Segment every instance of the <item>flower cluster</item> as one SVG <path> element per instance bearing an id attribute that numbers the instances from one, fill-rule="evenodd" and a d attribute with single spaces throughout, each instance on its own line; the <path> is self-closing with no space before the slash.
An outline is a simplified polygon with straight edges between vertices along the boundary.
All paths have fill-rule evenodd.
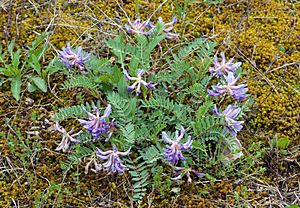
<path id="1" fill-rule="evenodd" d="M 102 164 L 102 165 L 108 172 L 112 173 L 116 173 L 123 174 L 126 169 L 126 167 L 123 163 L 121 159 L 120 160 L 119 155 L 121 156 L 125 156 L 129 155 L 130 151 L 130 147 L 126 152 L 120 152 L 114 144 L 112 150 L 104 151 L 101 150 L 97 148 L 97 152 L 96 153 L 98 157 L 102 160 L 106 160 L 108 161 Z"/>
<path id="2" fill-rule="evenodd" d="M 215 104 L 213 111 L 214 114 L 221 117 L 221 116 L 225 117 L 225 120 L 228 126 L 225 127 L 226 130 L 232 134 L 232 136 L 236 137 L 238 131 L 239 131 L 242 129 L 244 121 L 235 121 L 234 118 L 236 118 L 239 114 L 241 110 L 242 109 L 235 106 L 237 105 L 228 105 L 226 109 L 222 112 L 219 112 Z"/>
<path id="3" fill-rule="evenodd" d="M 128 18 L 128 21 L 129 25 L 126 24 L 125 27 L 126 29 L 129 33 L 133 33 L 141 35 L 149 35 L 153 33 L 155 26 L 155 25 L 150 22 L 150 18 L 146 21 L 142 21 L 139 19 L 135 20 L 133 24 Z M 177 21 L 176 17 L 174 16 L 171 22 L 165 23 L 163 21 L 161 17 L 159 17 L 158 22 L 164 25 L 164 27 L 165 27 L 163 31 L 167 36 L 168 39 L 171 39 L 176 37 L 180 34 L 169 32 L 174 29 L 174 25 Z"/>
<path id="4" fill-rule="evenodd" d="M 70 42 L 69 44 L 68 42 L 67 47 L 63 47 L 62 51 L 59 52 L 59 56 L 61 60 L 68 69 L 74 68 L 78 68 L 81 73 L 85 72 L 84 71 L 84 63 L 90 59 L 91 54 L 88 54 L 84 56 L 82 51 L 82 47 L 78 47 L 77 51 L 75 52 L 73 52 L 70 46 Z"/>
<path id="5" fill-rule="evenodd" d="M 227 63 L 226 60 L 224 52 L 221 52 L 221 57 L 222 59 L 220 63 L 218 60 L 218 58 L 216 54 L 214 57 L 214 67 L 210 67 L 209 70 L 211 74 L 216 76 L 219 77 L 223 75 L 225 75 L 229 73 L 229 72 L 233 72 L 234 73 L 237 68 L 241 66 L 242 62 L 232 63 L 234 59 L 235 58 L 231 58 Z"/>
<path id="6" fill-rule="evenodd" d="M 147 82 L 143 80 L 142 81 L 142 76 L 144 73 L 144 71 L 139 69 L 137 73 L 137 77 L 133 77 L 129 76 L 128 72 L 125 69 L 124 72 L 125 76 L 127 80 L 134 81 L 136 81 L 131 85 L 127 87 L 128 91 L 133 91 L 136 87 L 136 90 L 135 90 L 137 97 L 141 92 L 141 85 L 144 85 L 146 88 L 153 89 L 155 88 L 155 84 L 150 83 L 152 82 Z"/>
<path id="7" fill-rule="evenodd" d="M 111 122 L 106 121 L 108 117 L 112 111 L 111 109 L 111 105 L 108 105 L 104 112 L 104 113 L 101 117 L 100 114 L 100 110 L 96 107 L 95 106 L 96 114 L 96 115 L 93 114 L 85 110 L 85 111 L 89 118 L 87 119 L 89 120 L 78 119 L 79 121 L 83 126 L 83 127 L 87 129 L 87 132 L 92 134 L 94 139 L 98 140 L 100 136 L 105 134 L 109 132 L 109 134 L 106 140 L 104 141 L 108 141 L 110 138 L 112 134 L 112 130 L 115 126 L 115 123 L 113 119 Z"/>
<path id="8" fill-rule="evenodd" d="M 218 58 L 215 54 L 214 59 L 214 67 L 209 68 L 210 73 L 215 76 L 224 79 L 218 84 L 212 86 L 212 90 L 208 90 L 208 96 L 218 96 L 228 94 L 234 98 L 238 101 L 242 101 L 248 96 L 246 93 L 248 90 L 246 84 L 235 85 L 239 79 L 239 76 L 235 77 L 235 73 L 237 68 L 241 66 L 241 62 L 233 63 L 233 58 L 226 62 L 225 55 L 222 51 L 221 56 L 221 62 L 218 62 Z M 227 124 L 224 128 L 224 130 L 230 133 L 233 137 L 234 145 L 231 141 L 231 143 L 226 151 L 226 148 L 222 150 L 227 159 L 231 159 L 233 160 L 239 158 L 244 154 L 241 151 L 242 147 L 239 141 L 236 137 L 237 136 L 237 132 L 241 130 L 243 126 L 244 121 L 239 121 L 233 120 L 238 116 L 241 111 L 241 108 L 238 108 L 235 103 L 234 105 L 228 105 L 224 111 L 219 111 L 215 105 L 213 109 L 213 113 L 217 116 L 224 117 Z M 230 158 L 229 156 L 232 151 L 233 154 Z M 226 144 L 226 140 L 224 140 L 223 143 Z M 237 149 L 240 152 L 235 153 Z"/>
<path id="9" fill-rule="evenodd" d="M 178 131 L 175 131 L 175 137 L 173 141 L 171 138 L 165 133 L 167 132 L 162 132 L 162 139 L 170 145 L 165 147 L 164 150 L 164 154 L 165 158 L 171 165 L 175 165 L 177 164 L 179 160 L 185 160 L 185 157 L 183 156 L 181 151 L 184 150 L 190 150 L 192 147 L 192 141 L 190 135 L 188 138 L 187 142 L 183 144 L 179 144 L 180 140 L 183 138 L 185 131 L 185 129 L 181 126 L 180 136 L 179 134 L 178 136 Z"/>
<path id="10" fill-rule="evenodd" d="M 230 59 L 227 63 L 226 61 L 224 52 L 221 52 L 221 58 L 222 58 L 221 62 L 218 62 L 218 58 L 216 54 L 214 57 L 214 67 L 210 67 L 209 70 L 211 74 L 216 76 L 219 77 L 224 77 L 225 79 L 221 81 L 223 83 L 216 85 L 212 86 L 212 90 L 208 90 L 208 95 L 211 96 L 218 96 L 223 95 L 227 93 L 234 98 L 239 101 L 243 101 L 245 97 L 247 97 L 246 91 L 247 93 L 248 89 L 246 88 L 247 84 L 236 85 L 236 83 L 239 79 L 239 76 L 235 77 L 234 72 L 235 74 L 236 69 L 241 66 L 241 62 L 233 63 L 234 58 Z"/>
<path id="11" fill-rule="evenodd" d="M 248 85 L 244 84 L 236 85 L 236 83 L 239 79 L 239 75 L 238 77 L 234 77 L 234 74 L 231 72 L 229 72 L 227 76 L 225 78 L 225 83 L 220 84 L 212 86 L 212 89 L 214 90 L 208 90 L 208 95 L 213 96 L 218 96 L 223 95 L 227 93 L 239 101 L 243 101 L 245 97 L 247 97 L 246 91 L 247 93 L 248 89 L 248 88 L 245 87 Z"/>
<path id="12" fill-rule="evenodd" d="M 71 142 L 76 143 L 81 143 L 80 141 L 74 138 L 75 137 L 79 135 L 82 131 L 80 131 L 77 133 L 73 133 L 74 131 L 73 127 L 68 133 L 64 128 L 63 128 L 60 126 L 58 122 L 54 125 L 54 130 L 59 132 L 62 133 L 62 140 L 61 142 L 55 150 L 58 151 L 63 150 L 61 151 L 66 152 L 68 151 L 71 144 Z"/>
<path id="13" fill-rule="evenodd" d="M 128 21 L 129 25 L 126 24 L 125 26 L 126 30 L 130 33 L 133 33 L 141 35 L 150 35 L 152 32 L 152 28 L 153 28 L 152 24 L 151 24 L 149 19 L 146 21 L 142 21 L 139 19 L 136 20 L 132 23 L 129 18 Z"/>

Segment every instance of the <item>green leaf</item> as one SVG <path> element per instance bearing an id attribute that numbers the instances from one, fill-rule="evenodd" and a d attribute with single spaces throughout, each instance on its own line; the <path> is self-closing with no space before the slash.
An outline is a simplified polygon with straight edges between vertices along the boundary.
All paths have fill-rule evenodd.
<path id="1" fill-rule="evenodd" d="M 294 204 L 295 205 L 289 205 L 284 208 L 300 208 L 299 206 Z"/>
<path id="2" fill-rule="evenodd" d="M 49 33 L 48 32 L 44 32 L 42 33 L 37 37 L 35 41 L 32 42 L 32 46 L 31 46 L 30 50 L 33 50 L 39 46 L 47 37 Z"/>
<path id="3" fill-rule="evenodd" d="M 6 61 L 4 59 L 6 55 L 5 51 L 2 55 L 0 52 L 0 62 L 4 64 L 5 68 L 7 66 L 6 63 Z"/>
<path id="4" fill-rule="evenodd" d="M 4 68 L 0 67 L 0 74 L 4 74 L 4 73 L 6 70 L 6 68 Z"/>
<path id="5" fill-rule="evenodd" d="M 44 54 L 49 48 L 50 47 L 46 45 L 41 48 L 38 48 L 34 50 L 29 52 L 30 56 L 33 55 L 35 55 L 36 56 L 38 61 L 39 61 Z"/>
<path id="6" fill-rule="evenodd" d="M 31 54 L 29 62 L 29 65 L 36 71 L 39 76 L 41 76 L 41 68 L 37 57 L 33 54 Z"/>
<path id="7" fill-rule="evenodd" d="M 215 5 L 223 2 L 225 0 L 204 0 L 204 3 L 206 3 L 210 5 Z"/>
<path id="8" fill-rule="evenodd" d="M 214 104 L 210 101 L 206 101 L 202 106 L 200 106 L 196 112 L 196 119 L 200 120 L 205 117 L 206 113 L 209 111 L 210 111 L 210 110 L 213 105 Z"/>
<path id="9" fill-rule="evenodd" d="M 164 34 L 157 36 L 150 41 L 148 46 L 147 51 L 148 53 L 152 53 L 151 52 L 164 38 L 166 38 L 166 35 Z"/>
<path id="10" fill-rule="evenodd" d="M 21 70 L 17 70 L 20 63 L 20 57 L 21 49 L 18 49 L 14 54 L 13 52 L 12 60 L 12 64 L 14 69 L 16 69 L 16 70 L 21 72 Z"/>
<path id="11" fill-rule="evenodd" d="M 178 18 L 181 19 L 184 14 L 184 12 L 183 8 L 179 5 L 177 1 L 175 1 L 175 7 L 177 11 L 176 10 Z"/>
<path id="12" fill-rule="evenodd" d="M 91 56 L 91 58 L 85 63 L 85 67 L 86 67 L 88 71 L 91 71 L 96 75 L 104 73 L 110 72 L 110 66 L 109 68 L 110 62 L 110 60 L 108 59 L 103 58 L 99 59 L 97 57 L 93 56 Z"/>
<path id="13" fill-rule="evenodd" d="M 63 84 L 61 89 L 68 90 L 66 89 L 78 88 L 78 87 L 90 89 L 88 90 L 92 91 L 96 91 L 97 86 L 94 81 L 94 77 L 93 76 L 81 75 L 75 75 L 75 76 L 70 78 L 70 79 L 65 80 Z"/>
<path id="14" fill-rule="evenodd" d="M 5 84 L 5 79 L 0 78 L 0 88 L 3 84 L 4 82 Z"/>
<path id="15" fill-rule="evenodd" d="M 128 94 L 127 87 L 127 83 L 125 77 L 121 77 L 118 83 L 117 84 L 119 94 L 123 96 L 126 96 L 127 92 Z"/>
<path id="16" fill-rule="evenodd" d="M 41 91 L 46 92 L 47 92 L 47 85 L 44 79 L 43 79 L 39 77 L 35 76 L 36 77 L 32 77 L 30 78 L 33 82 Z"/>
<path id="17" fill-rule="evenodd" d="M 286 149 L 289 145 L 290 144 L 290 140 L 287 138 L 280 138 L 279 140 L 278 138 L 277 144 L 278 148 L 282 149 Z"/>
<path id="18" fill-rule="evenodd" d="M 10 77 L 15 77 L 16 74 L 12 66 L 10 65 L 8 66 L 7 66 L 4 68 L 0 68 L 0 73 L 3 73 L 5 76 Z"/>
<path id="19" fill-rule="evenodd" d="M 111 79 L 112 81 L 113 76 L 110 74 L 105 74 L 101 75 L 97 77 L 96 77 L 94 81 L 96 82 L 94 83 L 110 83 Z"/>
<path id="20" fill-rule="evenodd" d="M 14 41 L 11 41 L 10 44 L 9 44 L 7 49 L 11 56 L 12 58 L 14 56 L 13 51 L 13 50 L 15 43 Z"/>
<path id="21" fill-rule="evenodd" d="M 117 36 L 113 39 L 107 41 L 107 43 L 108 47 L 112 48 L 112 52 L 118 57 L 118 62 L 122 64 L 124 60 L 125 54 L 125 46 L 122 36 L 122 34 L 121 34 Z"/>
<path id="22" fill-rule="evenodd" d="M 272 146 L 276 148 L 282 149 L 286 149 L 289 145 L 290 144 L 290 140 L 287 138 L 281 138 L 277 139 L 278 138 L 272 140 Z"/>
<path id="23" fill-rule="evenodd" d="M 36 85 L 33 83 L 29 83 L 28 81 L 27 85 L 28 83 L 28 87 L 27 88 L 30 93 L 31 93 L 37 90 L 38 89 Z"/>
<path id="24" fill-rule="evenodd" d="M 215 182 L 216 180 L 216 178 L 211 175 L 207 173 L 206 172 L 205 177 L 212 182 Z"/>
<path id="25" fill-rule="evenodd" d="M 68 74 L 68 72 L 65 68 L 63 64 L 59 61 L 57 57 L 56 57 L 45 67 L 47 68 L 43 71 L 46 71 L 47 74 L 50 75 L 55 73 L 59 71 L 61 71 L 65 74 Z"/>
<path id="26" fill-rule="evenodd" d="M 140 174 L 134 171 L 129 171 L 129 172 L 133 177 L 137 177 L 141 175 Z M 132 166 L 130 166 L 134 169 L 136 167 Z"/>
<path id="27" fill-rule="evenodd" d="M 11 91 L 14 98 L 18 101 L 20 100 L 21 84 L 22 84 L 21 79 L 20 77 L 15 77 L 17 78 L 13 78 L 11 82 Z"/>
<path id="28" fill-rule="evenodd" d="M 21 70 L 17 69 L 19 68 L 14 68 L 14 66 L 12 65 L 8 65 L 10 66 L 7 66 L 6 70 L 7 74 L 12 74 L 8 76 L 12 77 L 21 77 Z"/>

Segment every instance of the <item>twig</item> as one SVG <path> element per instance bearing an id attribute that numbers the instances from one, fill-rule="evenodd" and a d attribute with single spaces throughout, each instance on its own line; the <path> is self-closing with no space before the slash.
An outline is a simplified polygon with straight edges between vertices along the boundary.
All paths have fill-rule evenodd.
<path id="1" fill-rule="evenodd" d="M 271 73 L 282 68 L 288 67 L 289 66 L 298 65 L 299 68 L 300 66 L 300 62 L 295 62 L 291 63 L 285 64 L 279 67 L 273 69 L 269 71 L 264 72 L 264 75 Z"/>
<path id="2" fill-rule="evenodd" d="M 262 72 L 262 71 L 257 68 L 255 64 L 253 64 L 251 60 L 250 60 L 241 52 L 239 48 L 236 47 L 236 49 L 240 56 L 241 55 L 249 64 L 250 62 L 250 64 L 261 76 L 271 87 L 275 92 L 278 96 L 279 94 L 277 90 L 275 87 L 270 81 Z M 228 46 L 230 47 L 229 44 Z"/>

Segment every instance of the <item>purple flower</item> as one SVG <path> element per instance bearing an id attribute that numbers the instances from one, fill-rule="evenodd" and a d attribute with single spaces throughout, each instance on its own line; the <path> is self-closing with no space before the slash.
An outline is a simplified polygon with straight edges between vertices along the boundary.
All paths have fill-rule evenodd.
<path id="1" fill-rule="evenodd" d="M 73 133 L 74 131 L 73 127 L 68 133 L 64 128 L 63 128 L 60 126 L 58 122 L 56 122 L 56 124 L 54 126 L 54 130 L 59 132 L 62 133 L 62 137 L 63 137 L 61 142 L 55 150 L 58 151 L 62 150 L 63 152 L 67 152 L 69 149 L 71 142 L 76 143 L 82 143 L 78 140 L 73 138 L 79 135 L 82 131 L 80 131 L 77 133 Z"/>
<path id="2" fill-rule="evenodd" d="M 153 84 L 150 82 L 144 82 L 146 81 L 142 80 L 142 77 L 141 77 L 144 73 L 144 71 L 139 69 L 137 73 L 137 77 L 130 77 L 127 71 L 125 69 L 124 72 L 126 79 L 133 81 L 136 81 L 131 85 L 127 87 L 128 91 L 133 91 L 136 87 L 136 95 L 138 96 L 141 92 L 141 85 L 143 85 L 147 88 L 155 88 L 155 84 Z"/>
<path id="3" fill-rule="evenodd" d="M 91 54 L 87 54 L 86 56 L 83 55 L 81 46 L 79 47 L 78 48 L 76 52 L 73 52 L 70 46 L 70 43 L 68 43 L 66 49 L 64 46 L 62 50 L 63 51 L 59 51 L 59 56 L 61 60 L 68 69 L 73 68 L 78 68 L 80 72 L 84 72 L 84 63 L 90 58 Z"/>
<path id="4" fill-rule="evenodd" d="M 233 97 L 238 100 L 241 101 L 247 96 L 246 92 L 249 90 L 246 88 L 247 84 L 235 85 L 239 78 L 239 76 L 235 78 L 233 73 L 231 72 L 229 72 L 227 77 L 225 77 L 225 79 L 227 83 L 223 85 L 216 85 L 212 86 L 213 90 L 208 90 L 208 95 L 211 96 L 217 96 L 225 94 L 227 92 Z"/>
<path id="5" fill-rule="evenodd" d="M 167 132 L 162 132 L 162 139 L 170 145 L 165 147 L 164 150 L 164 155 L 166 160 L 172 165 L 176 165 L 180 159 L 185 161 L 185 157 L 182 155 L 181 151 L 184 150 L 190 150 L 192 147 L 192 141 L 190 135 L 188 138 L 187 142 L 183 144 L 179 144 L 180 140 L 183 138 L 185 131 L 185 129 L 181 126 L 180 136 L 179 134 L 178 136 L 178 131 L 175 131 L 175 139 L 173 140 L 165 133 Z"/>
<path id="6" fill-rule="evenodd" d="M 126 30 L 130 33 L 133 33 L 141 35 L 150 35 L 152 32 L 152 26 L 149 19 L 147 21 L 143 21 L 143 22 L 139 19 L 135 20 L 133 24 L 130 20 L 129 18 L 128 21 L 129 25 L 126 24 L 125 26 Z"/>
<path id="7" fill-rule="evenodd" d="M 244 121 L 237 121 L 233 119 L 236 118 L 240 112 L 241 110 L 242 109 L 235 106 L 237 105 L 228 105 L 226 109 L 222 112 L 219 112 L 215 104 L 213 111 L 214 114 L 221 117 L 221 116 L 224 117 L 227 124 L 228 125 L 224 128 L 235 137 L 236 137 L 238 131 L 239 131 L 242 129 Z"/>
<path id="8" fill-rule="evenodd" d="M 158 22 L 162 24 L 164 24 L 165 28 L 164 28 L 163 32 L 165 32 L 167 36 L 167 39 L 171 39 L 179 36 L 179 34 L 177 33 L 171 33 L 170 31 L 174 29 L 173 25 L 177 22 L 177 20 L 175 16 L 172 19 L 172 21 L 167 23 L 164 23 L 161 17 L 159 17 Z"/>
<path id="9" fill-rule="evenodd" d="M 235 70 L 243 63 L 239 62 L 233 64 L 233 62 L 234 58 L 230 59 L 227 63 L 226 61 L 224 52 L 221 52 L 221 58 L 222 58 L 221 62 L 218 62 L 218 58 L 216 54 L 214 57 L 214 67 L 210 67 L 209 69 L 210 73 L 219 77 L 226 74 L 230 72 L 235 72 Z"/>
<path id="10" fill-rule="evenodd" d="M 96 116 L 91 113 L 85 110 L 85 111 L 89 118 L 87 119 L 89 120 L 78 119 L 79 121 L 83 126 L 83 127 L 87 129 L 87 132 L 92 133 L 93 137 L 97 140 L 100 136 L 105 134 L 111 131 L 105 141 L 108 141 L 110 138 L 112 134 L 112 133 L 111 129 L 115 127 L 115 123 L 114 120 L 110 122 L 107 121 L 107 119 L 111 112 L 111 105 L 108 105 L 104 112 L 104 113 L 100 118 L 100 111 L 96 106 L 95 108 L 96 112 Z"/>
<path id="11" fill-rule="evenodd" d="M 103 151 L 97 148 L 97 152 L 96 153 L 98 157 L 102 160 L 106 160 L 108 161 L 102 164 L 102 165 L 108 172 L 113 173 L 118 172 L 116 173 L 123 174 L 126 169 L 126 167 L 123 163 L 119 157 L 119 155 L 122 156 L 127 156 L 130 152 L 131 147 L 125 152 L 119 152 L 116 146 L 114 144 L 113 146 L 113 150 Z"/>
<path id="12" fill-rule="evenodd" d="M 149 19 L 146 21 L 142 21 L 139 19 L 135 20 L 133 24 L 128 18 L 128 21 L 129 25 L 126 24 L 125 27 L 128 32 L 142 35 L 150 35 L 153 31 L 155 27 L 155 25 L 151 24 L 150 19 Z M 164 28 L 163 32 L 166 33 L 168 39 L 172 39 L 173 38 L 178 37 L 179 34 L 177 33 L 171 33 L 170 31 L 174 29 L 173 25 L 177 22 L 177 20 L 175 16 L 174 16 L 171 22 L 165 23 L 163 21 L 161 17 L 159 17 L 158 21 L 159 23 L 164 24 Z"/>

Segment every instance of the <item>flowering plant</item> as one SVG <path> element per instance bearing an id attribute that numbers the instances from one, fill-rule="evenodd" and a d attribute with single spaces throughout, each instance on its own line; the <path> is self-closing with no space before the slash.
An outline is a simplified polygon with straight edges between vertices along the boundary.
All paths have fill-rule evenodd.
<path id="1" fill-rule="evenodd" d="M 96 116 L 91 113 L 85 110 L 85 113 L 89 116 L 89 120 L 78 119 L 78 120 L 88 132 L 92 134 L 93 138 L 97 140 L 100 136 L 105 134 L 109 132 L 109 133 L 105 141 L 108 141 L 110 138 L 112 134 L 112 129 L 113 129 L 115 125 L 114 120 L 110 122 L 107 122 L 107 119 L 111 112 L 111 105 L 108 105 L 104 112 L 104 113 L 100 118 L 100 111 L 96 106 L 95 108 L 96 112 Z"/>
<path id="2" fill-rule="evenodd" d="M 146 21 L 142 21 L 139 19 L 135 20 L 133 24 L 130 20 L 129 18 L 128 21 L 129 25 L 126 24 L 125 26 L 126 30 L 130 33 L 134 33 L 140 35 L 150 35 L 154 32 L 155 26 L 155 25 L 150 22 L 150 18 Z M 170 32 L 171 31 L 174 29 L 174 25 L 177 21 L 176 17 L 174 16 L 170 22 L 166 23 L 165 24 L 163 20 L 160 16 L 158 19 L 158 23 L 162 24 L 164 27 L 162 32 L 165 33 L 167 38 L 170 39 L 174 38 L 179 36 L 179 34 Z"/>
<path id="3" fill-rule="evenodd" d="M 223 95 L 227 93 L 231 96 L 239 101 L 243 101 L 246 97 L 246 92 L 249 90 L 245 87 L 248 85 L 244 84 L 236 85 L 236 83 L 239 79 L 239 77 L 234 77 L 234 74 L 231 72 L 229 72 L 224 81 L 221 81 L 222 84 L 220 84 L 212 86 L 213 90 L 208 90 L 208 95 L 213 96 L 218 96 Z"/>
<path id="4" fill-rule="evenodd" d="M 117 172 L 118 173 L 124 173 L 126 167 L 123 163 L 119 157 L 120 156 L 127 156 L 130 152 L 130 148 L 125 152 L 119 152 L 116 146 L 114 144 L 112 150 L 104 151 L 101 150 L 97 148 L 97 155 L 100 159 L 104 160 L 108 160 L 102 166 L 107 169 L 108 172 L 113 173 Z"/>
<path id="5" fill-rule="evenodd" d="M 84 73 L 85 66 L 84 65 L 86 61 L 88 61 L 91 55 L 91 54 L 84 55 L 82 50 L 82 46 L 78 47 L 77 51 L 75 53 L 71 48 L 70 43 L 68 43 L 66 48 L 65 46 L 59 53 L 59 57 L 64 65 L 69 69 L 74 68 L 78 68 L 81 73 Z"/>
<path id="6" fill-rule="evenodd" d="M 188 138 L 187 142 L 183 144 L 179 144 L 180 140 L 183 138 L 185 131 L 185 129 L 181 126 L 180 136 L 179 134 L 178 136 L 178 131 L 175 132 L 175 137 L 173 141 L 171 138 L 165 133 L 167 132 L 162 132 L 162 139 L 169 144 L 171 145 L 166 147 L 164 150 L 164 155 L 166 159 L 170 164 L 175 165 L 177 164 L 179 160 L 185 160 L 185 158 L 182 154 L 181 151 L 184 150 L 191 150 L 192 146 L 192 141 L 190 135 Z"/>
<path id="7" fill-rule="evenodd" d="M 219 112 L 216 106 L 215 104 L 213 111 L 214 114 L 218 116 L 224 116 L 227 124 L 227 126 L 225 126 L 225 129 L 229 132 L 235 137 L 237 136 L 237 132 L 241 130 L 243 126 L 244 121 L 235 121 L 234 118 L 236 118 L 241 111 L 241 108 L 236 107 L 236 105 L 228 105 L 226 109 L 222 112 L 224 113 Z"/>
<path id="8" fill-rule="evenodd" d="M 133 33 L 143 35 L 148 35 L 152 33 L 152 31 L 151 29 L 153 28 L 152 24 L 151 24 L 149 19 L 146 21 L 142 21 L 139 19 L 137 19 L 132 23 L 129 18 L 128 21 L 128 23 L 129 25 L 126 24 L 125 26 L 126 30 L 130 33 Z"/>
<path id="9" fill-rule="evenodd" d="M 58 146 L 55 150 L 58 151 L 62 150 L 64 152 L 70 151 L 69 150 L 71 142 L 76 143 L 81 143 L 80 141 L 74 138 L 75 137 L 77 136 L 82 132 L 80 131 L 76 133 L 73 133 L 74 131 L 73 127 L 68 133 L 64 128 L 63 128 L 60 126 L 58 122 L 56 122 L 56 124 L 54 126 L 54 130 L 59 132 L 62 133 L 62 140 Z"/>
<path id="10" fill-rule="evenodd" d="M 246 84 L 237 85 L 240 75 L 236 73 L 241 63 L 233 63 L 233 58 L 226 62 L 224 53 L 221 53 L 222 61 L 218 62 L 217 56 L 214 57 L 214 66 L 209 68 L 207 64 L 199 66 L 194 64 L 199 60 L 204 63 L 210 63 L 216 43 L 200 38 L 194 40 L 181 48 L 161 53 L 163 40 L 180 36 L 172 31 L 177 20 L 174 16 L 171 22 L 165 24 L 160 17 L 155 27 L 149 20 L 144 22 L 138 19 L 125 27 L 133 39 L 125 41 L 122 35 L 117 36 L 107 42 L 111 53 L 115 58 L 114 62 L 99 59 L 96 63 L 103 63 L 101 68 L 93 62 L 88 67 L 93 73 L 73 78 L 74 87 L 84 87 L 98 90 L 97 103 L 74 106 L 62 109 L 54 115 L 54 120 L 58 122 L 76 117 L 81 125 L 81 129 L 87 129 L 77 137 L 84 137 L 86 141 L 81 143 L 85 150 L 75 152 L 73 157 L 70 156 L 63 169 L 70 170 L 71 166 L 75 163 L 74 158 L 91 156 L 84 172 L 89 173 L 89 167 L 94 166 L 91 170 L 96 173 L 103 172 L 113 174 L 130 174 L 134 182 L 133 195 L 134 200 L 141 200 L 150 183 L 157 184 L 152 181 L 162 177 L 162 170 L 168 173 L 163 175 L 178 181 L 185 174 L 190 184 L 193 176 L 200 177 L 205 177 L 205 161 L 210 160 L 212 152 L 226 153 L 222 149 L 226 144 L 230 150 L 235 151 L 237 146 L 230 142 L 234 139 L 238 143 L 237 137 L 243 126 L 243 121 L 237 120 L 242 115 L 243 101 L 248 97 Z M 85 68 L 84 63 L 90 56 L 95 59 L 92 55 L 84 56 L 80 55 L 80 50 L 73 52 L 69 47 L 64 49 L 61 57 L 68 66 Z M 223 112 L 214 107 L 213 100 L 221 97 L 223 101 L 228 94 L 240 102 L 227 107 Z M 217 79 L 218 84 L 211 86 L 210 80 Z M 189 130 L 189 136 L 184 140 L 185 128 Z M 221 162 L 221 155 L 216 155 L 217 160 Z M 102 115 L 99 110 L 106 106 Z M 76 58 L 69 60 L 69 54 Z M 95 79 L 92 74 L 96 74 L 99 78 Z M 175 131 L 174 135 L 170 134 L 175 129 L 181 129 Z M 173 175 L 170 169 L 178 174 Z M 101 141 L 100 137 L 107 138 Z M 215 150 L 211 151 L 212 146 Z"/>
<path id="11" fill-rule="evenodd" d="M 212 74 L 217 76 L 220 77 L 220 76 L 228 74 L 230 72 L 234 73 L 237 68 L 241 66 L 242 62 L 232 63 L 234 59 L 235 58 L 231 58 L 227 63 L 226 61 L 224 52 L 220 52 L 222 53 L 220 54 L 222 59 L 221 62 L 218 62 L 218 58 L 216 54 L 214 57 L 214 67 L 210 67 L 209 70 L 211 73 Z"/>
<path id="12" fill-rule="evenodd" d="M 144 74 L 144 70 L 139 69 L 137 73 L 137 77 L 130 77 L 127 71 L 124 71 L 125 76 L 127 80 L 134 81 L 136 81 L 131 85 L 127 87 L 128 91 L 131 91 L 135 89 L 136 87 L 136 95 L 139 95 L 141 92 L 141 86 L 143 85 L 147 88 L 151 89 L 155 88 L 155 84 L 152 84 L 151 81 L 149 82 L 148 83 L 143 80 L 141 76 Z"/>

